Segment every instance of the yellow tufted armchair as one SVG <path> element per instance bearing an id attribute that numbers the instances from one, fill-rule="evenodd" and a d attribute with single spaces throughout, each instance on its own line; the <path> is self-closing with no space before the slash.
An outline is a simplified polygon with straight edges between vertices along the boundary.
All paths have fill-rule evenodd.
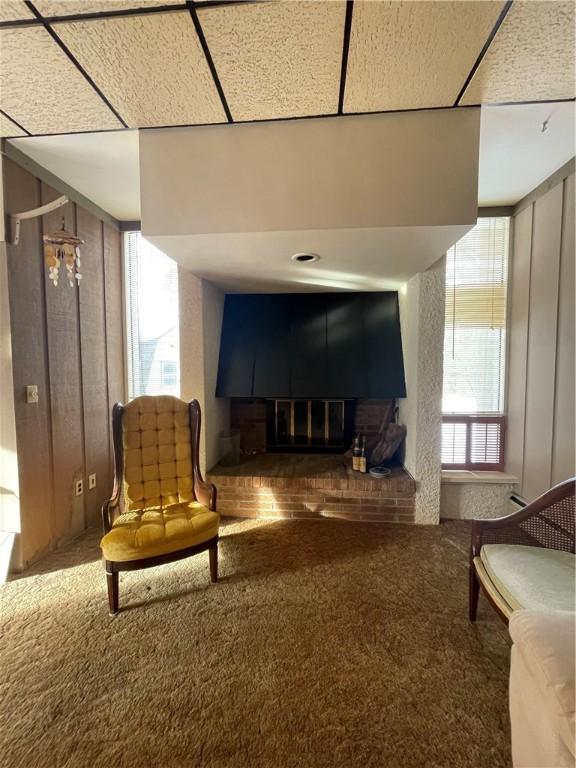
<path id="1" fill-rule="evenodd" d="M 112 413 L 115 465 L 113 497 L 102 506 L 104 534 L 100 544 L 105 561 L 110 615 L 119 611 L 119 572 L 150 567 L 174 561 L 209 549 L 211 581 L 217 582 L 217 564 L 219 517 L 216 511 L 216 487 L 203 481 L 199 465 L 200 407 L 196 399 L 188 403 L 171 396 L 140 396 L 126 405 L 115 404 Z M 120 510 L 122 492 L 124 496 L 124 509 Z"/>

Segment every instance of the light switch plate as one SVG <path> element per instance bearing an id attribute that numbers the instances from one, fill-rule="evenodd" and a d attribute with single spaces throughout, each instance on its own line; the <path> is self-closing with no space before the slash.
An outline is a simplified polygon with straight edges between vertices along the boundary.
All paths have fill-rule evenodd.
<path id="1" fill-rule="evenodd" d="M 31 403 L 38 403 L 38 385 L 26 385 L 26 402 L 30 404 Z"/>
<path id="2" fill-rule="evenodd" d="M 88 479 L 89 481 L 89 489 L 94 489 L 96 486 L 96 474 L 94 473 L 90 474 Z"/>

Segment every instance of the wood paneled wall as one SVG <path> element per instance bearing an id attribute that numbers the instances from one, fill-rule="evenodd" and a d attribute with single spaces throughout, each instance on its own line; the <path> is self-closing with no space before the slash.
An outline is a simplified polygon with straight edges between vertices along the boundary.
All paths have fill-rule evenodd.
<path id="1" fill-rule="evenodd" d="M 124 398 L 124 371 L 121 245 L 121 234 L 110 225 L 72 202 L 40 219 L 23 222 L 19 244 L 7 247 L 13 361 L 15 410 L 20 487 L 21 529 L 17 566 L 24 567 L 98 521 L 100 505 L 110 494 L 112 483 L 112 453 L 109 416 L 113 403 Z M 42 235 L 58 229 L 63 217 L 67 228 L 77 233 L 85 242 L 81 249 L 83 279 L 78 287 L 70 288 L 63 273 L 56 288 L 50 282 L 43 261 Z M 5 208 L 9 212 L 29 210 L 61 195 L 8 159 L 4 165 Z M 36 383 L 39 393 L 39 403 L 26 404 L 25 386 Z M 84 493 L 80 496 L 75 496 L 75 482 L 84 479 Z M 96 489 L 88 490 L 88 476 L 94 472 L 97 477 Z"/>
<path id="2" fill-rule="evenodd" d="M 514 244 L 511 263 L 511 294 L 508 393 L 507 470 L 519 477 L 521 494 L 529 501 L 553 485 L 575 474 L 575 377 L 574 368 L 575 320 L 574 297 L 575 271 L 574 226 L 574 176 L 573 172 L 517 213 L 514 222 Z"/>

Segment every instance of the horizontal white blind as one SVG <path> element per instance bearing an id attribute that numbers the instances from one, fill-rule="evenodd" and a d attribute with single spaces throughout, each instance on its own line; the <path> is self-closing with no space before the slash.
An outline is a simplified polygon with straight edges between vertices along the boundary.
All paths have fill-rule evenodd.
<path id="1" fill-rule="evenodd" d="M 125 258 L 127 325 L 128 384 L 130 398 L 145 394 L 151 395 L 164 394 L 179 396 L 180 390 L 179 357 L 179 328 L 178 275 L 176 263 L 144 239 L 139 232 L 125 234 Z"/>
<path id="2" fill-rule="evenodd" d="M 508 218 L 481 218 L 473 229 L 448 251 L 446 266 L 446 306 L 445 327 L 443 413 L 503 413 L 506 318 L 506 300 L 509 222 Z"/>
<path id="3" fill-rule="evenodd" d="M 449 250 L 446 261 L 446 301 L 444 355 L 443 414 L 466 415 L 491 414 L 501 417 L 504 407 L 504 392 L 509 218 L 480 218 L 474 228 Z M 502 419 L 495 418 L 492 423 L 483 420 L 466 422 L 444 418 L 442 437 L 442 461 L 445 466 L 468 468 L 502 466 L 504 424 Z"/>

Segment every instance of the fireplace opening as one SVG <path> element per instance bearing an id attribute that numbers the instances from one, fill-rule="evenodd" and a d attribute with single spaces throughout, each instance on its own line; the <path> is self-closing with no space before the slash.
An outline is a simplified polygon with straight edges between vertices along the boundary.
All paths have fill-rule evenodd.
<path id="1" fill-rule="evenodd" d="M 349 447 L 352 438 L 354 401 L 339 399 L 271 399 L 266 401 L 266 442 L 268 451 L 289 452 L 330 452 L 341 453 Z"/>

